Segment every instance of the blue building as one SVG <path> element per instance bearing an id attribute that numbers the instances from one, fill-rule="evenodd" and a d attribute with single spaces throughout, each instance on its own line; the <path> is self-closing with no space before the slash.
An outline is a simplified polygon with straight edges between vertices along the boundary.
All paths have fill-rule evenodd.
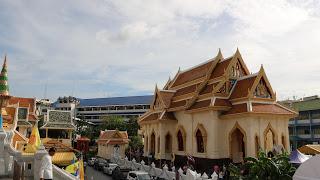
<path id="1" fill-rule="evenodd" d="M 313 96 L 309 97 L 306 97 L 302 99 L 298 100 L 292 100 L 281 102 L 285 105 L 293 109 L 298 112 L 299 112 L 299 116 L 290 120 L 289 125 L 290 143 L 292 148 L 295 149 L 307 144 L 320 144 L 320 98 L 317 96 Z"/>
<path id="2" fill-rule="evenodd" d="M 137 117 L 145 113 L 150 107 L 153 97 L 152 95 L 147 95 L 143 96 L 133 96 L 119 97 L 101 98 L 97 98 L 83 99 L 71 97 L 59 97 L 56 103 L 54 103 L 55 109 L 60 110 L 71 111 L 78 118 L 85 120 L 89 122 L 96 123 L 98 124 L 102 122 L 102 118 L 107 115 L 114 115 L 123 117 L 128 118 L 133 117 Z"/>

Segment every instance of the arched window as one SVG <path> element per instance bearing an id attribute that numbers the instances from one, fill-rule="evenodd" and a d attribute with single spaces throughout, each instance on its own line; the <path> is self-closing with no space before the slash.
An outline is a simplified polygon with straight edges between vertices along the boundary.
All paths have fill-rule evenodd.
<path id="1" fill-rule="evenodd" d="M 177 134 L 178 147 L 178 151 L 184 151 L 184 146 L 183 137 L 181 131 L 179 130 Z"/>
<path id="2" fill-rule="evenodd" d="M 157 152 L 160 153 L 160 136 L 158 137 L 157 146 Z"/>
<path id="3" fill-rule="evenodd" d="M 257 135 L 255 137 L 255 145 L 256 155 L 257 157 L 260 149 L 259 139 Z"/>
<path id="4" fill-rule="evenodd" d="M 172 151 L 172 146 L 171 135 L 168 133 L 165 137 L 165 152 L 167 153 L 171 153 Z"/>
<path id="5" fill-rule="evenodd" d="M 197 152 L 202 153 L 204 153 L 204 143 L 202 133 L 199 128 L 196 133 L 197 148 Z"/>

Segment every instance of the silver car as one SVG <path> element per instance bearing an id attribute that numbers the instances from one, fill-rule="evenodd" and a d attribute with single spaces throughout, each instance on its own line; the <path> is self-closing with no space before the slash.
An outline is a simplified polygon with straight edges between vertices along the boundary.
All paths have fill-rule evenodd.
<path id="1" fill-rule="evenodd" d="M 103 171 L 105 174 L 112 175 L 113 170 L 119 165 L 112 163 L 110 163 L 108 164 L 107 165 L 103 167 Z"/>

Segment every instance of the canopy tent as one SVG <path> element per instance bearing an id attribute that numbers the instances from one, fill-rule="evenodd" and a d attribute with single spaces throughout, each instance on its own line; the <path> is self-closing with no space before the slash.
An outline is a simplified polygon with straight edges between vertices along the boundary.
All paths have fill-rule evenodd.
<path id="1" fill-rule="evenodd" d="M 305 145 L 299 148 L 298 148 L 300 152 L 304 153 L 305 154 L 312 154 L 310 155 L 320 154 L 320 145 L 316 144 L 307 144 L 309 145 Z"/>
<path id="2" fill-rule="evenodd" d="M 320 165 L 320 155 L 315 155 L 317 156 L 314 156 L 303 163 L 302 163 L 296 171 L 293 177 L 293 180 L 319 180 L 320 178 L 319 163 Z"/>
<path id="3" fill-rule="evenodd" d="M 310 158 L 310 157 L 302 153 L 298 150 L 297 149 L 293 151 L 292 151 L 290 155 L 290 163 L 300 164 L 304 162 Z"/>

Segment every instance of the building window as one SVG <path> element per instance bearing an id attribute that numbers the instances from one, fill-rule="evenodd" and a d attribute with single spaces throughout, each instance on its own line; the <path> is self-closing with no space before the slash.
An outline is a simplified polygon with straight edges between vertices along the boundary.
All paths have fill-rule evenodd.
<path id="1" fill-rule="evenodd" d="M 165 137 L 165 153 L 171 153 L 172 151 L 172 139 L 170 134 L 168 133 Z"/>
<path id="2" fill-rule="evenodd" d="M 320 119 L 320 112 L 318 109 L 317 111 L 313 111 L 312 114 L 312 119 Z"/>
<path id="3" fill-rule="evenodd" d="M 202 153 L 204 153 L 204 143 L 202 133 L 199 128 L 196 133 L 197 150 L 197 152 Z"/>
<path id="4" fill-rule="evenodd" d="M 26 120 L 27 119 L 28 109 L 29 108 L 19 108 L 18 111 L 18 119 L 21 120 Z"/>
<path id="5" fill-rule="evenodd" d="M 179 130 L 177 134 L 178 146 L 178 151 L 184 151 L 184 146 L 183 137 L 181 131 Z"/>
<path id="6" fill-rule="evenodd" d="M 255 136 L 255 145 L 256 155 L 257 157 L 260 149 L 259 139 L 258 136 Z"/>
<path id="7" fill-rule="evenodd" d="M 299 112 L 299 116 L 296 118 L 299 120 L 304 120 L 309 119 L 309 112 L 307 111 L 301 111 L 303 112 Z"/>

